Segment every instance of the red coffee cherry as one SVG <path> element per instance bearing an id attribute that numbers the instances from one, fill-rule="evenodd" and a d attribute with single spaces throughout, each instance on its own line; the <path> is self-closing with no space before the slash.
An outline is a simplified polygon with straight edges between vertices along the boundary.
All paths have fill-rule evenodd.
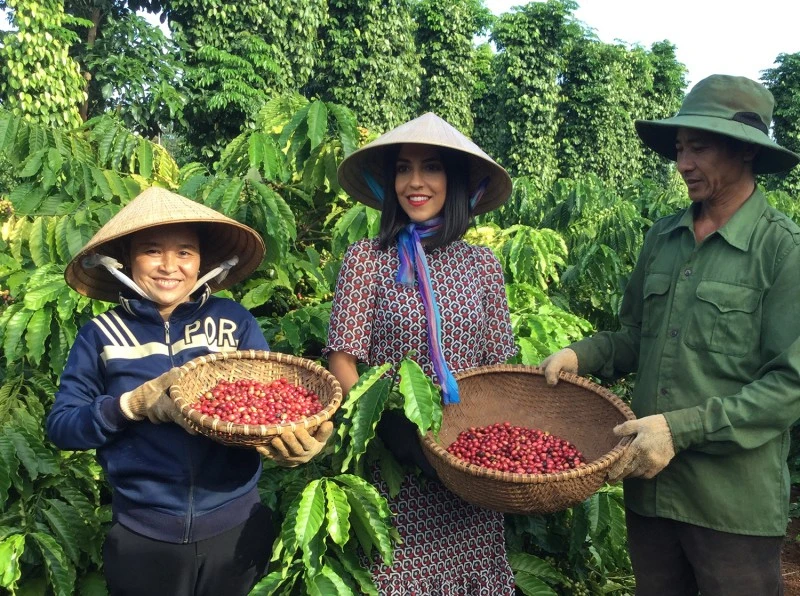
<path id="1" fill-rule="evenodd" d="M 234 381 L 221 381 L 211 389 L 207 391 L 193 404 L 194 408 L 202 413 L 227 422 L 254 425 L 269 425 L 286 422 L 295 422 L 318 413 L 324 408 L 317 394 L 301 386 L 292 384 L 283 377 L 269 383 L 263 383 L 250 379 L 241 379 Z"/>
<path id="2" fill-rule="evenodd" d="M 461 432 L 456 439 L 447 449 L 449 453 L 469 463 L 499 471 L 530 474 L 554 473 L 579 467 L 585 464 L 585 458 L 577 448 L 565 439 L 537 429 L 513 426 L 508 421 L 478 428 L 473 427 Z"/>

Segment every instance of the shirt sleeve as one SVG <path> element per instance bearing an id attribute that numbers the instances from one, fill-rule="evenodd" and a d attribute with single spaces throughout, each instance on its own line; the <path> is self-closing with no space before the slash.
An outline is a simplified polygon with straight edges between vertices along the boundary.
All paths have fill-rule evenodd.
<path id="1" fill-rule="evenodd" d="M 643 312 L 644 283 L 645 271 L 651 250 L 649 241 L 657 231 L 655 225 L 648 233 L 634 269 L 624 291 L 619 313 L 620 330 L 614 331 L 601 331 L 568 346 L 577 354 L 580 375 L 591 374 L 607 380 L 614 380 L 629 373 L 636 371 L 638 366 Z"/>
<path id="2" fill-rule="evenodd" d="M 797 297 L 797 289 L 800 285 L 800 246 L 793 244 L 781 264 L 774 282 L 764 296 L 760 348 L 762 366 L 756 379 L 745 385 L 736 394 L 712 396 L 696 407 L 664 413 L 671 430 L 676 450 L 689 448 L 709 454 L 725 454 L 746 449 L 755 449 L 784 433 L 800 416 L 800 314 L 800 301 Z"/>
<path id="3" fill-rule="evenodd" d="M 376 256 L 370 241 L 361 241 L 350 246 L 346 252 L 338 277 L 331 312 L 327 344 L 323 351 L 325 355 L 335 351 L 340 351 L 356 356 L 359 360 L 368 362 L 370 352 L 372 328 L 377 298 L 375 273 L 376 263 Z"/>
<path id="4" fill-rule="evenodd" d="M 79 333 L 70 351 L 60 382 L 53 407 L 48 415 L 46 424 L 48 436 L 57 447 L 64 450 L 82 450 L 99 448 L 115 438 L 117 433 L 127 427 L 130 422 L 123 415 L 118 404 L 120 396 L 112 396 L 105 393 L 105 370 L 97 349 L 84 333 Z"/>
<path id="5" fill-rule="evenodd" d="M 479 247 L 482 254 L 481 262 L 483 271 L 481 273 L 486 285 L 483 297 L 483 307 L 487 319 L 485 328 L 486 334 L 484 341 L 485 351 L 483 364 L 487 365 L 503 363 L 516 354 L 517 350 L 512 328 L 503 272 L 499 261 L 489 247 Z"/>

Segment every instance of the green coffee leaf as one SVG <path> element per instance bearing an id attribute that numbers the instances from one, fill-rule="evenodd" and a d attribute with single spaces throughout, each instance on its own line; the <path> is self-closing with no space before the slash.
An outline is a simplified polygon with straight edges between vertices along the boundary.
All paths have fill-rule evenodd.
<path id="1" fill-rule="evenodd" d="M 351 510 L 346 493 L 332 481 L 325 482 L 325 488 L 327 511 L 327 531 L 334 543 L 342 547 L 347 543 L 349 539 L 350 523 L 349 518 Z"/>

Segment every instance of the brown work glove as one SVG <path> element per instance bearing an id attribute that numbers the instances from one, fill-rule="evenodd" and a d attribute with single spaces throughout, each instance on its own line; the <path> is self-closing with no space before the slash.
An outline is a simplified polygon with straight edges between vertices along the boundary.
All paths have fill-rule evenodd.
<path id="1" fill-rule="evenodd" d="M 649 416 L 636 420 L 628 421 L 617 426 L 613 430 L 614 434 L 621 437 L 632 435 L 636 435 L 632 442 L 628 445 L 620 459 L 609 468 L 609 483 L 629 477 L 640 477 L 651 479 L 664 469 L 675 455 L 673 439 L 667 421 L 663 414 Z"/>
<path id="2" fill-rule="evenodd" d="M 548 385 L 555 386 L 558 382 L 558 378 L 559 372 L 563 371 L 569 373 L 577 374 L 578 370 L 578 360 L 577 355 L 571 348 L 565 348 L 544 359 L 538 366 L 544 369 L 544 374 Z"/>
<path id="3" fill-rule="evenodd" d="M 294 467 L 309 461 L 321 452 L 334 429 L 332 422 L 326 420 L 318 428 L 313 436 L 309 434 L 305 428 L 297 428 L 294 432 L 288 431 L 273 439 L 269 445 L 256 447 L 258 452 L 283 467 Z"/>
<path id="4" fill-rule="evenodd" d="M 175 422 L 192 434 L 197 434 L 186 422 L 168 394 L 168 389 L 179 377 L 180 372 L 176 369 L 172 369 L 124 394 L 120 398 L 120 407 L 124 415 L 131 420 L 140 421 L 147 417 L 152 423 L 157 424 L 165 422 Z"/>

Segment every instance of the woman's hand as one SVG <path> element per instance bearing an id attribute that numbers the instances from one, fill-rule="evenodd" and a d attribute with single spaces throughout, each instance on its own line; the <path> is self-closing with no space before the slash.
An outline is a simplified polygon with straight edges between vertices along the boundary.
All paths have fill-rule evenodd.
<path id="1" fill-rule="evenodd" d="M 177 381 L 180 373 L 178 369 L 174 368 L 124 394 L 120 398 L 120 407 L 125 417 L 131 420 L 138 421 L 148 418 L 152 423 L 157 424 L 165 422 L 176 422 L 191 434 L 196 434 L 196 431 L 189 426 L 168 394 L 169 387 Z"/>
<path id="2" fill-rule="evenodd" d="M 293 467 L 308 462 L 321 452 L 334 429 L 332 422 L 326 420 L 318 428 L 314 435 L 310 435 L 305 428 L 300 427 L 293 431 L 285 432 L 273 439 L 269 445 L 256 447 L 257 451 L 264 456 L 274 461 L 279 465 L 285 467 Z"/>

